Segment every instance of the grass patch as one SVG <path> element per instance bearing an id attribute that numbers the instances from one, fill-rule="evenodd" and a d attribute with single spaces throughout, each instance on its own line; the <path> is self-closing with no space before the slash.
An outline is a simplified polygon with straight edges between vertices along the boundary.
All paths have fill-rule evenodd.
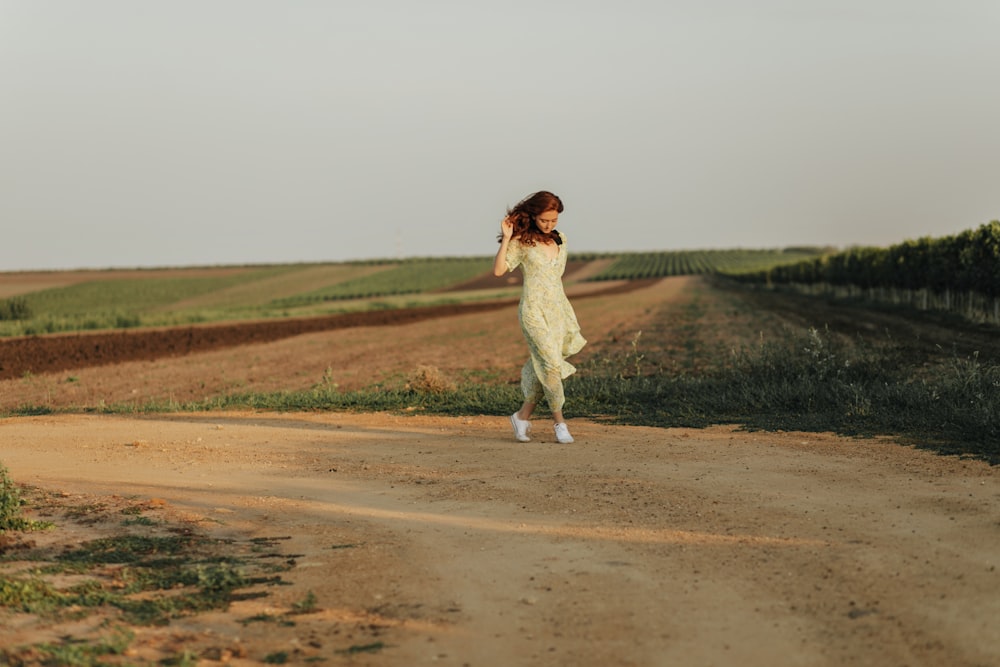
<path id="1" fill-rule="evenodd" d="M 382 641 L 372 643 L 363 645 L 354 645 L 346 649 L 337 651 L 337 653 L 345 655 L 355 655 L 365 653 L 374 653 L 382 650 L 388 646 Z"/>
<path id="2" fill-rule="evenodd" d="M 127 629 L 117 628 L 108 634 L 89 641 L 64 636 L 59 642 L 48 642 L 35 645 L 28 649 L 18 651 L 6 649 L 0 650 L 0 656 L 5 657 L 8 665 L 15 667 L 34 665 L 77 667 L 99 667 L 111 664 L 120 664 L 110 662 L 106 659 L 123 655 L 134 641 L 134 633 Z"/>
<path id="3" fill-rule="evenodd" d="M 637 425 L 701 427 L 713 424 L 739 424 L 752 429 L 777 430 L 831 431 L 847 436 L 897 435 L 906 441 L 946 453 L 977 456 L 995 463 L 1000 462 L 1000 365 L 981 362 L 977 357 L 955 358 L 932 373 L 918 373 L 902 361 L 900 352 L 855 341 L 848 343 L 814 328 L 783 339 L 733 351 L 731 363 L 697 376 L 652 374 L 638 376 L 581 374 L 567 391 L 573 398 L 574 410 L 591 417 L 604 416 L 616 422 Z"/>
<path id="4" fill-rule="evenodd" d="M 231 551 L 231 546 L 203 536 L 148 536 L 126 534 L 92 540 L 57 555 L 36 555 L 39 567 L 32 576 L 0 575 L 0 606 L 24 613 L 58 618 L 63 610 L 100 609 L 106 612 L 117 610 L 113 615 L 122 622 L 134 625 L 163 625 L 173 618 L 213 609 L 225 609 L 235 599 L 237 590 L 274 581 L 268 577 L 254 577 L 247 575 L 248 561 L 234 554 L 219 556 L 219 552 Z M 43 575 L 67 574 L 93 574 L 92 578 L 65 589 L 49 583 Z M 159 591 L 162 595 L 148 595 Z"/>
<path id="5" fill-rule="evenodd" d="M 32 497 L 28 504 L 77 525 L 90 526 L 100 522 L 115 534 L 80 541 L 75 535 L 60 541 L 60 527 L 56 526 L 42 547 L 12 532 L 0 546 L 0 608 L 21 628 L 33 623 L 50 626 L 95 616 L 94 630 L 66 636 L 59 641 L 20 646 L 4 646 L 0 651 L 0 665 L 94 665 L 119 664 L 112 656 L 119 656 L 133 643 L 135 628 L 166 625 L 175 619 L 228 608 L 235 601 L 266 597 L 270 587 L 287 584 L 274 571 L 290 569 L 291 556 L 275 551 L 279 538 L 257 538 L 250 540 L 215 539 L 190 527 L 160 520 L 152 527 L 145 523 L 121 524 L 116 517 L 143 518 L 144 504 L 136 502 L 120 510 L 111 510 L 103 503 L 85 503 L 29 488 L 24 491 Z M 197 664 L 198 655 L 178 654 L 166 659 L 173 664 Z M 317 603 L 311 591 L 301 601 L 295 613 L 308 613 Z M 109 634 L 107 628 L 121 628 Z"/>
<path id="6" fill-rule="evenodd" d="M 291 627 L 295 626 L 295 622 L 290 620 L 284 615 L 277 615 L 265 613 L 261 613 L 241 620 L 240 623 L 245 626 L 250 624 L 259 622 L 268 623 L 274 623 L 281 626 L 287 627 Z"/>

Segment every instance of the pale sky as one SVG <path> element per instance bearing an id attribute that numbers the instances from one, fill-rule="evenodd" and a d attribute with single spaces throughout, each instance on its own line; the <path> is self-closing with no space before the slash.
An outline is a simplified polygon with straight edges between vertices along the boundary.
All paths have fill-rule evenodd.
<path id="1" fill-rule="evenodd" d="M 567 205 L 559 223 L 573 252 L 827 245 L 887 245 L 908 239 L 957 233 L 1000 217 L 1000 0 L 420 0 L 0 0 L 0 270 L 279 263 L 394 257 L 492 255 L 503 210 L 534 190 L 553 189 Z"/>

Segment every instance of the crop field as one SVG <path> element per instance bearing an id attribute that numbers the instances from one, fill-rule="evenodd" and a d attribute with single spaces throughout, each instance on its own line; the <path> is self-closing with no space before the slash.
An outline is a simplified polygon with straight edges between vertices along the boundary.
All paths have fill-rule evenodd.
<path id="1" fill-rule="evenodd" d="M 789 248 L 781 250 L 730 250 L 630 253 L 621 255 L 605 270 L 596 276 L 595 280 L 636 279 L 688 275 L 735 274 L 767 270 L 813 258 L 821 254 L 822 250 L 814 248 Z"/>
<path id="2" fill-rule="evenodd" d="M 414 260 L 394 265 L 385 265 L 381 270 L 356 279 L 340 281 L 321 289 L 278 300 L 274 305 L 287 308 L 318 302 L 420 293 L 443 289 L 481 275 L 492 269 L 490 261 L 484 258 L 461 258 L 448 260 L 438 259 Z"/>
<path id="3" fill-rule="evenodd" d="M 167 304 L 163 308 L 168 311 L 179 312 L 195 310 L 231 311 L 239 309 L 253 309 L 281 299 L 292 297 L 331 285 L 362 278 L 367 275 L 385 270 L 385 266 L 342 263 L 311 266 L 300 266 L 290 265 L 278 267 L 269 275 L 245 270 L 241 280 L 228 287 L 212 290 L 200 296 L 192 296 Z"/>
<path id="4" fill-rule="evenodd" d="M 184 325 L 194 323 L 327 314 L 405 306 L 450 303 L 508 296 L 510 284 L 491 275 L 491 257 L 461 257 L 457 258 L 422 258 L 329 264 L 101 271 L 0 273 L 0 336 L 19 336 L 74 331 Z M 568 270 L 567 283 L 638 279 L 768 268 L 816 255 L 820 249 L 789 249 L 785 250 L 693 251 L 583 255 L 574 258 L 572 271 Z M 595 269 L 570 276 L 590 264 Z"/>

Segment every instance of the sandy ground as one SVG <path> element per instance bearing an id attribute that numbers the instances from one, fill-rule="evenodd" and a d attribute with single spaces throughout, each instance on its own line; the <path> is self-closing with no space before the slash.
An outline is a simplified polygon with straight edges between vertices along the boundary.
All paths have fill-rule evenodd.
<path id="1" fill-rule="evenodd" d="M 88 498 L 153 497 L 215 535 L 290 536 L 284 548 L 296 554 L 296 566 L 286 577 L 292 584 L 266 599 L 236 603 L 230 612 L 140 631 L 138 645 L 228 646 L 231 665 L 258 664 L 273 650 L 289 650 L 296 664 L 405 665 L 745 665 L 938 665 L 983 667 L 1000 664 L 1000 478 L 983 462 L 943 457 L 884 441 L 845 439 L 823 434 L 749 433 L 721 427 L 703 430 L 620 427 L 576 420 L 574 445 L 556 445 L 546 423 L 537 421 L 535 442 L 516 444 L 503 417 L 446 418 L 386 415 L 210 413 L 142 417 L 69 415 L 0 420 L 0 458 L 17 481 Z M 320 610 L 289 628 L 235 622 L 262 610 L 284 608 L 313 590 Z M 1 630 L 5 647 L 38 638 L 8 626 Z M 345 647 L 383 641 L 378 652 L 345 654 Z"/>

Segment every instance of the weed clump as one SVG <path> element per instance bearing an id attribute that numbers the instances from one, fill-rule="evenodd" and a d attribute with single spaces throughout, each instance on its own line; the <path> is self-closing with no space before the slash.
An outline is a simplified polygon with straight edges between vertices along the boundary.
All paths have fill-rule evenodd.
<path id="1" fill-rule="evenodd" d="M 6 467 L 0 465 L 0 531 L 16 529 L 19 529 L 18 522 L 22 521 L 20 514 L 22 500 L 19 491 L 9 477 Z"/>
<path id="2" fill-rule="evenodd" d="M 445 377 L 443 373 L 436 367 L 424 365 L 419 365 L 409 377 L 404 389 L 414 391 L 420 393 L 429 393 L 436 394 L 456 391 L 456 385 Z"/>
<path id="3" fill-rule="evenodd" d="M 25 503 L 18 488 L 10 477 L 5 466 L 0 463 L 0 533 L 8 531 L 19 531 L 43 529 L 49 527 L 49 523 L 29 520 L 22 516 L 22 508 Z"/>

